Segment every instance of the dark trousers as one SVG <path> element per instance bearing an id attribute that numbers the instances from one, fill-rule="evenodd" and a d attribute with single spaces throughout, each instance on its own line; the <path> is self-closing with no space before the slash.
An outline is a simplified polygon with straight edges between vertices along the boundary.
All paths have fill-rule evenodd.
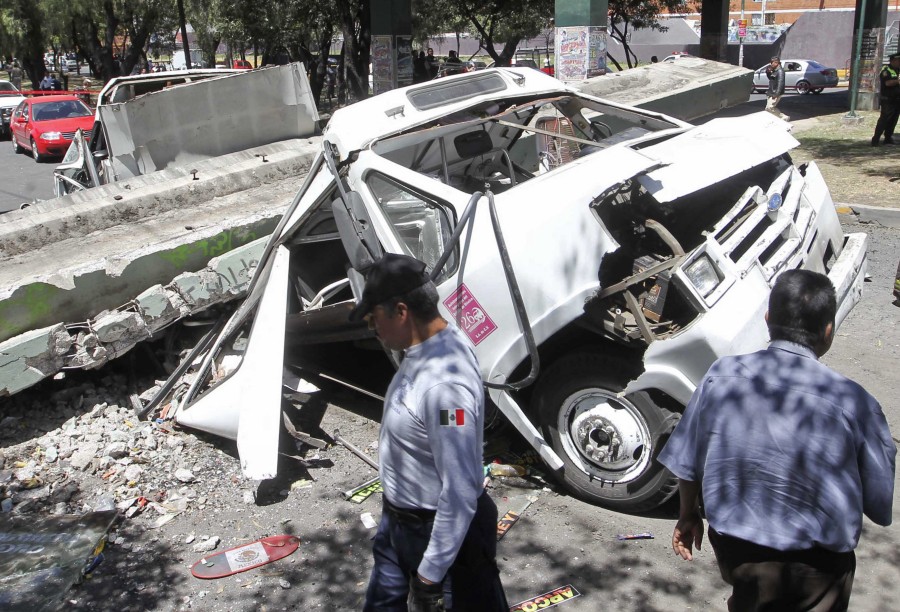
<path id="1" fill-rule="evenodd" d="M 856 564 L 854 551 L 839 553 L 820 548 L 798 551 L 781 551 L 757 545 L 747 541 L 721 534 L 709 527 L 708 538 L 714 550 L 723 579 L 734 588 L 728 603 L 728 611 L 733 612 L 757 611 L 776 612 L 840 612 L 848 609 Z"/>
<path id="2" fill-rule="evenodd" d="M 877 142 L 883 133 L 886 141 L 892 140 L 894 132 L 900 116 L 900 99 L 894 99 L 888 100 L 881 98 L 881 106 L 880 115 L 876 125 L 873 141 Z"/>
<path id="3" fill-rule="evenodd" d="M 509 608 L 500 580 L 496 560 L 496 540 L 498 513 L 496 506 L 490 496 L 485 493 L 479 497 L 475 514 L 456 558 L 443 582 L 445 609 L 478 612 L 507 612 Z M 410 578 L 416 573 L 431 536 L 434 519 L 415 515 L 392 512 L 385 506 L 373 546 L 374 564 L 366 595 L 365 612 L 406 612 Z"/>

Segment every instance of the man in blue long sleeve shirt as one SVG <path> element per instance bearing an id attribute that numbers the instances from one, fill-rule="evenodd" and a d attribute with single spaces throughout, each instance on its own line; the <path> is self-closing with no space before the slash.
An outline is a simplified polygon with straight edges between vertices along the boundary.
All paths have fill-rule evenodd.
<path id="1" fill-rule="evenodd" d="M 425 264 L 406 255 L 387 254 L 368 271 L 362 299 L 351 315 L 351 320 L 366 318 L 386 348 L 405 351 L 404 358 L 387 391 L 379 441 L 380 476 L 384 490 L 384 509 L 373 547 L 375 562 L 366 597 L 365 611 L 405 611 L 410 591 L 414 610 L 481 610 L 493 612 L 508 611 L 495 559 L 497 508 L 483 489 L 482 453 L 484 414 L 484 391 L 479 369 L 472 347 L 458 329 L 439 316 L 437 290 L 425 271 Z"/>
<path id="2" fill-rule="evenodd" d="M 855 550 L 860 534 L 863 514 L 884 527 L 891 523 L 896 449 L 879 403 L 860 386 L 817 361 L 831 346 L 836 308 L 835 291 L 827 277 L 809 270 L 784 271 L 773 287 L 766 317 L 772 342 L 767 349 L 753 354 L 722 358 L 714 363 L 695 392 L 682 419 L 658 459 L 680 479 L 681 511 L 673 536 L 673 550 L 690 561 L 694 544 L 699 551 L 704 531 L 697 500 L 701 485 L 710 538 L 723 578 L 734 587 L 728 610 L 847 610 L 855 568 Z"/>

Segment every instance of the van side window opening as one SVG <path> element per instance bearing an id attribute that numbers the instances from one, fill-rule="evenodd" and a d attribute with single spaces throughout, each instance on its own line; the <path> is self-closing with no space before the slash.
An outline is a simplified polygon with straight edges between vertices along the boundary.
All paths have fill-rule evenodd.
<path id="1" fill-rule="evenodd" d="M 396 235 L 406 246 L 408 254 L 426 263 L 428 269 L 432 269 L 442 254 L 452 234 L 453 224 L 446 207 L 434 200 L 379 173 L 371 173 L 367 179 L 367 184 L 375 200 L 385 214 L 392 226 Z M 454 253 L 445 267 L 445 274 L 452 274 L 457 265 Z"/>

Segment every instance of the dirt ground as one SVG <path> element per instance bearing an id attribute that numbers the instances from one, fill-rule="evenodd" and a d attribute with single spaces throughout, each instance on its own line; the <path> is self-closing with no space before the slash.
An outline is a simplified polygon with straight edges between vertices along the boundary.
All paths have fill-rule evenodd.
<path id="1" fill-rule="evenodd" d="M 813 160 L 818 164 L 830 188 L 835 203 L 850 203 L 867 205 L 900 207 L 900 145 L 872 147 L 870 141 L 878 113 L 867 111 L 858 111 L 863 121 L 856 125 L 845 123 L 846 111 L 792 122 L 794 135 L 801 143 L 801 147 L 792 155 L 797 163 Z"/>

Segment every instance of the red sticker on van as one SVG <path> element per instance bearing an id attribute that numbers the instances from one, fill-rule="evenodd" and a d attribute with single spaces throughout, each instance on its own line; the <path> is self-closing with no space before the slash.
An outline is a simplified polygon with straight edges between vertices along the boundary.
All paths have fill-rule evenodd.
<path id="1" fill-rule="evenodd" d="M 498 328 L 468 289 L 465 284 L 461 284 L 456 290 L 442 302 L 450 313 L 453 319 L 457 324 L 469 337 L 473 344 L 477 345 Z"/>

